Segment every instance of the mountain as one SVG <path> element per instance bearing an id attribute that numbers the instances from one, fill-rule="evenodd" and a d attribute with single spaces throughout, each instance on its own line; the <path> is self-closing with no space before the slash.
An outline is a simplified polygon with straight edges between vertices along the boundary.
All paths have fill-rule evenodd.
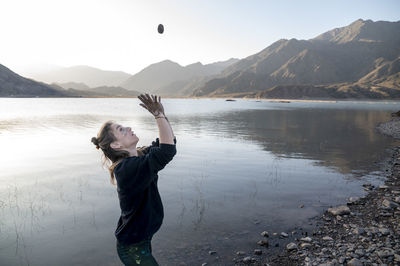
<path id="1" fill-rule="evenodd" d="M 70 96 L 75 97 L 135 97 L 141 94 L 141 92 L 135 91 L 127 90 L 121 87 L 115 86 L 103 86 L 92 88 L 88 87 L 85 83 L 77 83 L 71 82 L 69 83 L 63 83 L 59 84 L 55 83 L 51 84 L 52 87 L 58 90 L 63 91 Z"/>
<path id="2" fill-rule="evenodd" d="M 400 42 L 400 31 L 398 25 L 399 22 L 392 22 L 380 21 L 374 22 L 371 20 L 365 20 L 359 19 L 348 26 L 334 29 L 324 33 L 311 40 L 316 41 L 324 41 L 342 44 L 342 43 L 355 42 Z"/>
<path id="3" fill-rule="evenodd" d="M 29 77 L 34 78 L 33 79 L 48 83 L 66 83 L 70 82 L 79 83 L 84 83 L 90 87 L 109 86 L 116 86 L 128 79 L 131 75 L 127 73 L 119 71 L 107 71 L 87 66 L 74 66 L 70 67 L 57 68 L 53 70 L 47 70 L 49 71 L 30 73 Z"/>
<path id="4" fill-rule="evenodd" d="M 119 97 L 135 97 L 140 95 L 142 93 L 141 92 L 129 90 L 126 89 L 118 86 L 99 86 L 101 87 L 97 87 L 89 89 L 88 91 L 96 93 L 101 94 L 108 96 Z"/>
<path id="5" fill-rule="evenodd" d="M 297 97 L 321 97 L 315 95 L 322 95 L 335 98 L 352 97 L 367 97 L 397 95 L 397 91 L 389 92 L 393 90 L 400 90 L 398 76 L 398 58 L 400 54 L 400 21 L 392 22 L 364 20 L 360 19 L 345 27 L 334 29 L 309 40 L 283 39 L 279 40 L 258 53 L 243 59 L 226 68 L 221 74 L 209 80 L 199 87 L 194 89 L 192 96 L 214 96 L 233 95 L 248 96 L 261 95 L 278 98 L 293 95 Z M 322 93 L 316 93 L 320 88 L 326 88 Z M 305 90 L 306 86 L 310 86 L 310 90 Z M 363 92 L 364 89 L 372 92 Z M 378 89 L 378 94 L 374 93 Z M 391 86 L 387 87 L 390 82 Z"/>
<path id="6" fill-rule="evenodd" d="M 198 82 L 205 77 L 217 74 L 230 65 L 238 61 L 238 59 L 232 59 L 234 58 L 228 60 L 205 65 L 204 65 L 199 62 L 188 65 L 184 67 L 175 62 L 168 60 L 153 64 L 147 67 L 124 82 L 119 85 L 130 90 L 147 91 L 151 93 L 157 93 L 161 95 L 176 96 L 188 95 L 192 93 L 190 84 L 194 82 Z"/>
<path id="7" fill-rule="evenodd" d="M 390 80 L 397 81 L 397 85 L 398 83 L 399 85 L 400 81 L 398 78 L 400 75 L 400 56 L 395 59 L 396 60 L 391 61 L 387 61 L 385 62 L 383 58 L 378 58 L 376 61 L 375 68 L 369 73 L 363 77 L 358 81 L 361 83 L 365 83 L 372 82 L 379 83 L 387 81 L 385 80 Z M 395 88 L 396 86 L 392 87 Z M 393 83 L 392 86 L 394 85 Z"/>
<path id="8" fill-rule="evenodd" d="M 17 74 L 6 67 L 0 64 L 0 97 L 59 97 L 68 96 L 68 93 L 55 89 L 49 85 L 25 78 Z"/>
<path id="9" fill-rule="evenodd" d="M 80 82 L 70 82 L 62 83 L 54 82 L 56 83 L 52 83 L 52 87 L 53 85 L 57 85 L 57 86 L 67 90 L 67 89 L 84 90 L 90 90 L 90 87 L 84 83 Z"/>

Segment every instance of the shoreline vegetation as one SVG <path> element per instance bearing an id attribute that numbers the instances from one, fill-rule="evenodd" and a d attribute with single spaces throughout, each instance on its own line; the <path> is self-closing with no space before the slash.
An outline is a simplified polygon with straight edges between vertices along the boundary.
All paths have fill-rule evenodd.
<path id="1" fill-rule="evenodd" d="M 369 265 L 400 265 L 400 145 L 389 150 L 390 156 L 384 163 L 384 171 L 385 179 L 384 184 L 377 186 L 367 183 L 363 187 L 367 194 L 361 197 L 350 197 L 345 205 L 330 208 L 320 215 L 311 219 L 310 225 L 314 223 L 313 230 L 307 231 L 302 229 L 288 233 L 282 232 L 281 234 L 264 232 L 260 232 L 263 239 L 256 243 L 261 247 L 254 250 L 254 254 L 246 254 L 239 251 L 235 260 L 235 265 L 268 265 L 272 266 L 289 265 L 323 265 L 327 266 L 346 265 L 356 266 Z M 381 133 L 400 140 L 400 120 L 399 113 L 394 113 L 392 120 L 377 125 L 377 130 Z M 272 237 L 275 242 L 278 237 L 281 241 L 281 251 L 268 256 L 269 241 Z"/>

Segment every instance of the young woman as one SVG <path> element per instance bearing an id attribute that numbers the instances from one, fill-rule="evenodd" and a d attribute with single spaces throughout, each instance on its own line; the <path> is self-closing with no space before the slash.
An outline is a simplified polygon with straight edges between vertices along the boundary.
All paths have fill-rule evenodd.
<path id="1" fill-rule="evenodd" d="M 163 219 L 163 207 L 157 185 L 158 177 L 157 173 L 171 161 L 176 153 L 176 140 L 168 120 L 165 115 L 160 97 L 141 94 L 138 98 L 142 101 L 140 105 L 149 111 L 155 118 L 159 131 L 159 138 L 148 147 L 136 148 L 139 139 L 129 127 L 125 127 L 111 121 L 104 123 L 97 136 L 92 138 L 92 142 L 104 153 L 104 162 L 111 162 L 109 168 L 112 184 L 116 178 L 121 213 L 115 233 L 117 240 L 117 250 L 120 260 L 126 265 L 158 265 L 151 252 L 151 239 L 161 226 Z"/>

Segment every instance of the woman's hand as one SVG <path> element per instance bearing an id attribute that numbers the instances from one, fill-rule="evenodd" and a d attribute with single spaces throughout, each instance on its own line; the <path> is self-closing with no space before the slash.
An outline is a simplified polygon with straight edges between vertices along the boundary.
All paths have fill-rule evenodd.
<path id="1" fill-rule="evenodd" d="M 137 97 L 143 102 L 139 105 L 146 109 L 152 114 L 156 117 L 161 115 L 165 116 L 164 111 L 163 105 L 161 103 L 161 97 L 159 96 L 146 94 L 142 94 Z"/>

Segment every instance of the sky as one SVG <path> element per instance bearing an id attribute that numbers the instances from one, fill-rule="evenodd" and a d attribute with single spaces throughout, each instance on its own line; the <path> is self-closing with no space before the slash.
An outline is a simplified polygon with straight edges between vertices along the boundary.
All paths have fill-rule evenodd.
<path id="1" fill-rule="evenodd" d="M 106 70 L 123 71 L 133 75 L 151 64 L 168 59 L 178 63 L 183 66 L 197 62 L 205 64 L 236 58 L 242 59 L 258 52 L 280 39 L 311 39 L 322 33 L 335 28 L 345 26 L 359 19 L 394 21 L 400 21 L 400 0 L 345 0 L 329 1 L 295 0 L 291 1 L 247 0 L 117 0 L 0 0 L 0 63 L 20 74 L 43 70 L 55 66 L 67 67 L 77 65 L 86 65 Z M 157 27 L 161 22 L 165 28 L 164 34 L 157 33 Z"/>

